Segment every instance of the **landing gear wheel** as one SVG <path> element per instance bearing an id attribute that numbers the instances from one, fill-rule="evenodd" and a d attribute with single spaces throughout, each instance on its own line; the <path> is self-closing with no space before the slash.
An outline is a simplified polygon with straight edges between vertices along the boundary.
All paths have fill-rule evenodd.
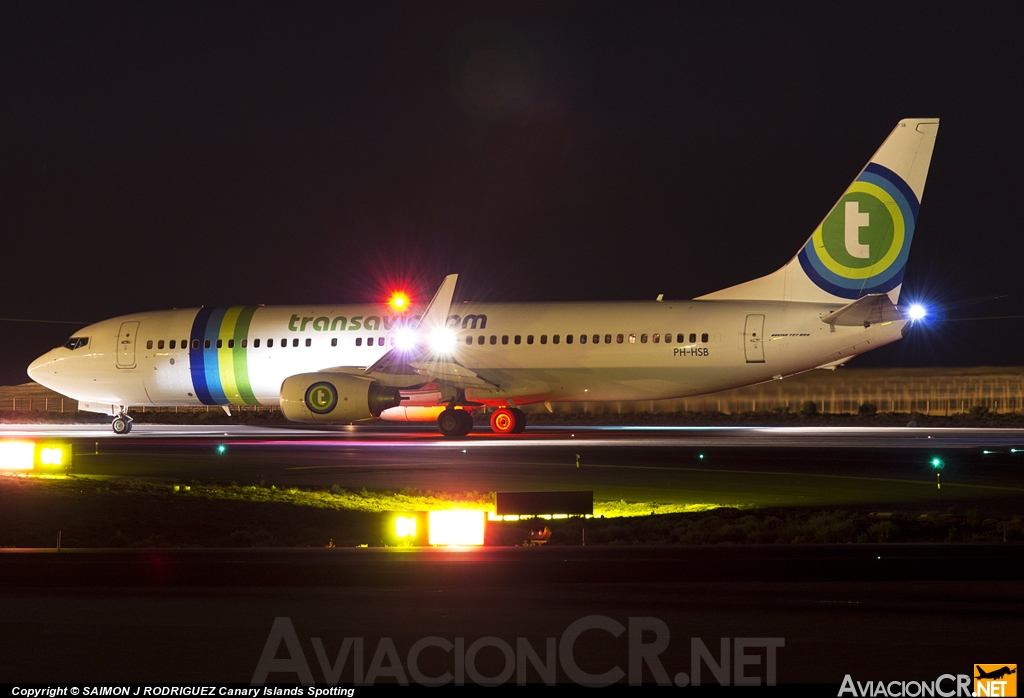
<path id="1" fill-rule="evenodd" d="M 490 425 L 493 432 L 499 434 L 505 434 L 518 433 L 517 428 L 523 420 L 518 418 L 515 414 L 518 410 L 504 408 L 500 408 L 491 414 Z"/>
<path id="2" fill-rule="evenodd" d="M 521 410 L 517 408 L 513 408 L 509 411 L 513 414 L 515 421 L 515 426 L 512 432 L 516 434 L 522 433 L 525 431 L 527 424 L 527 419 L 525 413 Z"/>
<path id="3" fill-rule="evenodd" d="M 445 409 L 439 416 L 437 422 L 438 428 L 445 437 L 454 437 L 465 436 L 472 430 L 473 424 L 472 415 L 464 410 Z"/>
<path id="4" fill-rule="evenodd" d="M 460 422 L 459 436 L 465 436 L 467 435 L 473 430 L 474 422 L 471 412 L 464 410 L 456 411 L 459 416 Z"/>
<path id="5" fill-rule="evenodd" d="M 128 418 L 122 415 L 118 415 L 112 422 L 112 428 L 115 434 L 121 435 L 129 433 L 132 427 L 132 421 Z"/>

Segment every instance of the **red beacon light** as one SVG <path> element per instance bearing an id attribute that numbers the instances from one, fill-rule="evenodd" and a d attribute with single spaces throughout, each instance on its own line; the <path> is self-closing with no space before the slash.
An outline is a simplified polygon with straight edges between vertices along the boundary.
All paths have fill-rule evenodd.
<path id="1" fill-rule="evenodd" d="M 391 297 L 388 302 L 395 310 L 402 311 L 406 310 L 410 303 L 407 295 L 401 292 L 396 292 Z"/>

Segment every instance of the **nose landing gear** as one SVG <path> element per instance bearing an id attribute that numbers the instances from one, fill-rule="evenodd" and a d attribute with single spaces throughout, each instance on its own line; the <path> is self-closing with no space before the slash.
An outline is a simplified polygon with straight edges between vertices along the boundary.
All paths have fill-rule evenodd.
<path id="1" fill-rule="evenodd" d="M 115 417 L 111 425 L 115 434 L 122 435 L 131 433 L 133 421 L 126 413 L 122 412 Z"/>

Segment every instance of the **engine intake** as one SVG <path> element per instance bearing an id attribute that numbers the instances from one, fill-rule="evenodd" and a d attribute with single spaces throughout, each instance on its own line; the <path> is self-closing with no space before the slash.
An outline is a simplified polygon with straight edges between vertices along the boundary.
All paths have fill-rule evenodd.
<path id="1" fill-rule="evenodd" d="M 383 386 L 369 379 L 344 374 L 326 373 L 308 373 L 288 377 L 281 386 L 280 401 L 281 411 L 288 420 L 305 423 L 347 423 L 377 418 L 383 411 L 401 404 L 401 397 L 398 389 Z"/>

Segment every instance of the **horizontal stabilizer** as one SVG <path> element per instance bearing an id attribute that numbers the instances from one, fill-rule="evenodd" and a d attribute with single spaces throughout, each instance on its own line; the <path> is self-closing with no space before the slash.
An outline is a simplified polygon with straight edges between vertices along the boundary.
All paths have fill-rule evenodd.
<path id="1" fill-rule="evenodd" d="M 888 295 L 884 294 L 871 294 L 838 309 L 822 317 L 822 321 L 833 326 L 862 326 L 867 327 L 871 325 L 886 322 L 890 322 L 903 319 L 899 312 L 890 299 Z"/>

